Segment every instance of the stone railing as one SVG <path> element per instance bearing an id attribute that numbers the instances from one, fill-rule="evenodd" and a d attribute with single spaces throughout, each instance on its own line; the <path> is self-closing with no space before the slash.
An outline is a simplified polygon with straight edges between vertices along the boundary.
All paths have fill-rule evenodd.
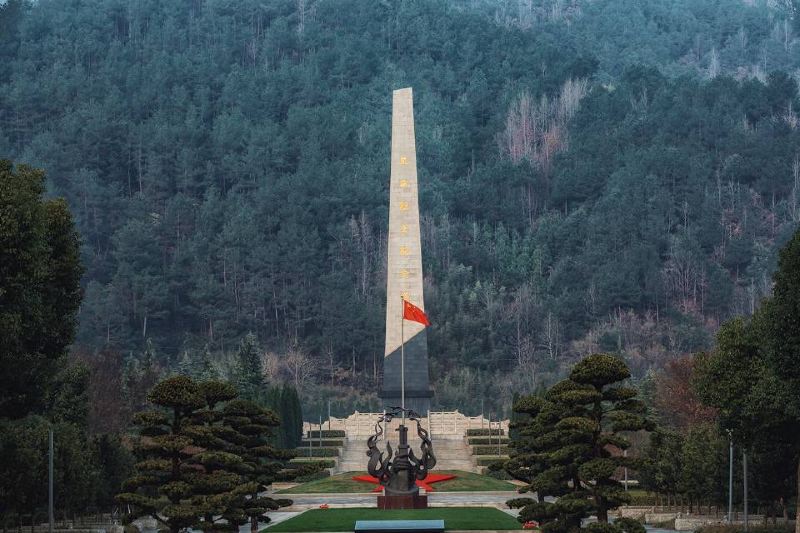
<path id="1" fill-rule="evenodd" d="M 482 416 L 467 416 L 457 411 L 431 411 L 428 417 L 421 418 L 421 423 L 432 435 L 443 436 L 463 437 L 468 429 L 484 429 L 500 427 L 507 434 L 510 425 L 508 420 L 498 421 L 494 420 L 490 421 Z M 333 417 L 318 424 L 305 422 L 303 428 L 307 435 L 309 431 L 328 430 L 337 430 L 344 431 L 348 438 L 359 437 L 365 437 L 373 434 L 378 419 L 383 413 L 363 413 L 357 411 L 345 419 Z M 395 421 L 392 424 L 393 428 L 399 422 Z"/>

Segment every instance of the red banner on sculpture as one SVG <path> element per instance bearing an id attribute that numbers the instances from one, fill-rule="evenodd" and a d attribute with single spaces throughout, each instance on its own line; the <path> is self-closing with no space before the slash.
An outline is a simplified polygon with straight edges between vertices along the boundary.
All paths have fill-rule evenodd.
<path id="1" fill-rule="evenodd" d="M 403 317 L 405 320 L 414 321 L 424 325 L 425 326 L 431 326 L 427 316 L 423 310 L 412 304 L 408 300 L 403 299 Z"/>

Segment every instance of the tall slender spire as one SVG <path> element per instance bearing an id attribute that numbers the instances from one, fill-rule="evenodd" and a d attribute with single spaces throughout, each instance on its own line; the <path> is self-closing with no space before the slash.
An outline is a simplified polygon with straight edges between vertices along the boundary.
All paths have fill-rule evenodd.
<path id="1" fill-rule="evenodd" d="M 401 370 L 400 366 L 401 326 L 403 326 L 405 361 L 405 385 L 406 406 L 425 416 L 429 410 L 431 393 L 429 381 L 427 340 L 424 326 L 415 322 L 402 323 L 402 298 L 424 310 L 423 280 L 418 197 L 418 188 L 412 88 L 405 88 L 393 91 L 391 163 L 387 280 L 386 335 L 382 398 L 387 406 L 400 405 Z"/>

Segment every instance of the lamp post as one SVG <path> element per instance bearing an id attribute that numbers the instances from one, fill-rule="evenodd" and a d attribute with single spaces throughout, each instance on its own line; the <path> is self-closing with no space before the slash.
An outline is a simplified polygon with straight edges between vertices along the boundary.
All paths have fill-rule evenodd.
<path id="1" fill-rule="evenodd" d="M 54 525 L 54 439 L 52 426 L 50 426 L 48 430 L 48 445 L 49 449 L 48 468 L 48 529 L 49 533 L 53 533 Z"/>
<path id="2" fill-rule="evenodd" d="M 624 468 L 624 489 L 626 493 L 628 490 L 628 469 L 626 465 Z M 623 457 L 627 458 L 627 449 L 626 449 L 624 450 L 623 451 Z"/>
<path id="3" fill-rule="evenodd" d="M 743 448 L 742 456 L 743 458 L 743 481 L 744 503 L 744 531 L 748 532 L 749 528 L 748 507 L 748 483 L 747 460 L 747 454 L 746 449 Z"/>
<path id="4" fill-rule="evenodd" d="M 501 454 L 501 422 L 500 424 L 501 415 L 498 415 L 498 444 L 497 448 L 498 452 L 498 458 Z"/>
<path id="5" fill-rule="evenodd" d="M 732 523 L 733 517 L 733 449 L 732 430 L 728 429 L 726 431 L 729 438 L 729 476 L 728 499 L 728 509 L 727 520 L 729 524 Z"/>

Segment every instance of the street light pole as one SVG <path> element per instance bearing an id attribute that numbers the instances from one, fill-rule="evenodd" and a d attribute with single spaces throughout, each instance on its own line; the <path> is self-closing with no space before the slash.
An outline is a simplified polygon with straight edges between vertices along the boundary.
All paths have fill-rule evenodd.
<path id="1" fill-rule="evenodd" d="M 501 435 L 500 437 L 501 430 L 500 415 L 498 415 L 498 448 L 497 446 L 498 454 L 498 458 L 501 454 Z"/>
<path id="2" fill-rule="evenodd" d="M 727 520 L 729 524 L 732 523 L 733 515 L 733 449 L 732 430 L 726 430 L 729 438 L 729 476 L 728 499 L 728 511 Z"/>
<path id="3" fill-rule="evenodd" d="M 54 525 L 54 455 L 53 432 L 52 426 L 50 426 L 48 430 L 49 457 L 48 462 L 48 504 L 49 518 L 48 529 L 49 533 L 53 533 Z"/>
<path id="4" fill-rule="evenodd" d="M 628 490 L 628 469 L 626 465 L 624 468 L 624 489 L 626 493 Z M 627 449 L 626 449 L 624 450 L 623 451 L 623 457 L 627 458 Z"/>
<path id="5" fill-rule="evenodd" d="M 749 528 L 748 507 L 748 482 L 747 459 L 747 454 L 746 449 L 743 448 L 743 478 L 744 500 L 744 531 L 748 532 Z"/>

